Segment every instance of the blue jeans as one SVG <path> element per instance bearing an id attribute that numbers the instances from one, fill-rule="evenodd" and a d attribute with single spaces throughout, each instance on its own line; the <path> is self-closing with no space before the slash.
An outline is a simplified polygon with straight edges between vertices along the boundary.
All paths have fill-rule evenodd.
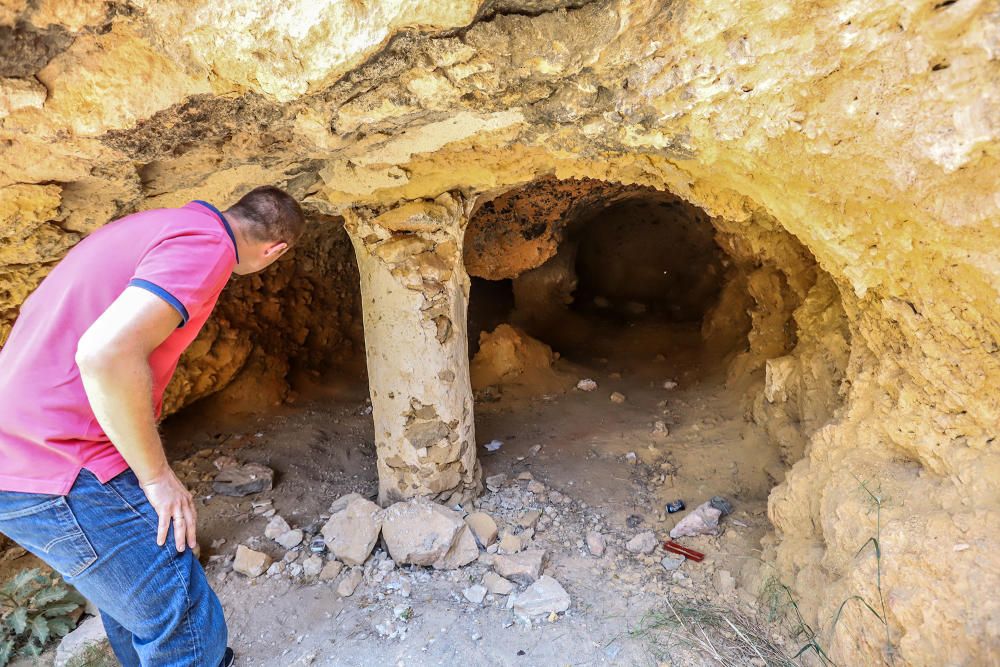
<path id="1" fill-rule="evenodd" d="M 227 629 L 221 604 L 206 580 L 205 573 L 189 548 L 178 554 L 171 529 L 165 547 L 156 545 L 158 516 L 130 470 L 102 485 L 91 472 L 83 470 L 67 496 L 0 491 L 0 531 L 46 562 L 99 608 L 112 647 L 123 667 L 214 667 L 221 664 L 227 643 Z"/>

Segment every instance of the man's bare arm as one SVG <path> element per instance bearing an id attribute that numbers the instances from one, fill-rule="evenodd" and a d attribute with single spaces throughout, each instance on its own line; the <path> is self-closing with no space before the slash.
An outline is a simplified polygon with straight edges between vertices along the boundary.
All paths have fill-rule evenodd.
<path id="1" fill-rule="evenodd" d="M 196 512 L 191 495 L 169 467 L 156 426 L 152 392 L 152 372 L 148 360 L 150 355 L 176 328 L 180 321 L 178 312 L 158 296 L 138 287 L 128 287 L 88 329 L 78 343 L 76 359 L 87 395 L 98 422 L 136 475 L 147 497 L 159 516 L 157 543 L 163 546 L 172 520 L 177 550 L 182 552 L 185 542 L 192 548 L 196 545 Z"/>

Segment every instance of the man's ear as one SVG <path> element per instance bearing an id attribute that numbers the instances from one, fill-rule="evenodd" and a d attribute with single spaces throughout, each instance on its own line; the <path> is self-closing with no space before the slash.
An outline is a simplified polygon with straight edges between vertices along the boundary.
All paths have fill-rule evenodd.
<path id="1" fill-rule="evenodd" d="M 267 248 L 264 252 L 264 257 L 268 259 L 279 257 L 282 254 L 289 248 L 288 243 L 284 242 L 279 242 Z"/>

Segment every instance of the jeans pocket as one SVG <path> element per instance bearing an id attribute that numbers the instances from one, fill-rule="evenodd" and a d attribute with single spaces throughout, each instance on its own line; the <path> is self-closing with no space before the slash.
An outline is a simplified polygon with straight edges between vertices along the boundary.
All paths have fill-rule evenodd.
<path id="1" fill-rule="evenodd" d="M 65 497 L 61 496 L 40 496 L 36 494 L 21 494 L 13 492 L 0 492 L 0 531 L 40 558 L 67 578 L 77 576 L 97 560 L 97 553 L 82 530 Z M 49 498 L 38 503 L 37 498 Z"/>

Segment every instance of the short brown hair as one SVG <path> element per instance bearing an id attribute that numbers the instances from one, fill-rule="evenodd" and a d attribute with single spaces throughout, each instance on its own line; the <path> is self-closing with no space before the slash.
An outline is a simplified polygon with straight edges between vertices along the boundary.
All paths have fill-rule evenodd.
<path id="1" fill-rule="evenodd" d="M 304 230 L 305 222 L 302 211 L 297 201 L 283 190 L 273 186 L 262 186 L 252 189 L 228 210 L 235 213 L 247 223 L 246 232 L 254 241 L 282 241 L 293 244 L 300 238 Z"/>

